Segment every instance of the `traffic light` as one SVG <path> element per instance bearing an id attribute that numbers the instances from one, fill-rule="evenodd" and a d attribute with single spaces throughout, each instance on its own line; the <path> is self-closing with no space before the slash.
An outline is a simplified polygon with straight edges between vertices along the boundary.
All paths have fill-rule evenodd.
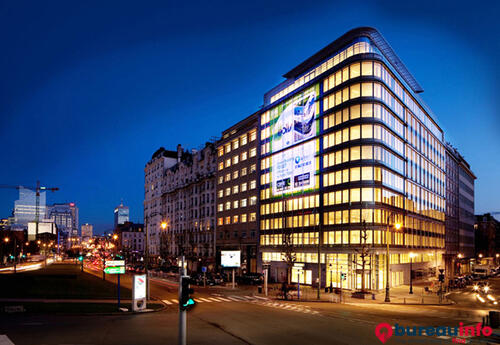
<path id="1" fill-rule="evenodd" d="M 346 280 L 346 273 L 341 273 L 341 280 Z"/>
<path id="2" fill-rule="evenodd" d="M 439 280 L 439 282 L 444 282 L 444 278 L 445 278 L 444 274 L 439 274 L 438 278 Z"/>
<path id="3" fill-rule="evenodd" d="M 82 262 L 83 261 L 83 257 L 81 254 L 78 258 L 78 261 Z"/>
<path id="4" fill-rule="evenodd" d="M 190 295 L 194 293 L 194 291 L 190 286 L 190 277 L 188 276 L 182 276 L 181 279 L 181 288 L 180 297 L 181 295 L 179 306 L 182 311 L 186 310 L 195 304 L 194 300 L 192 299 Z"/>

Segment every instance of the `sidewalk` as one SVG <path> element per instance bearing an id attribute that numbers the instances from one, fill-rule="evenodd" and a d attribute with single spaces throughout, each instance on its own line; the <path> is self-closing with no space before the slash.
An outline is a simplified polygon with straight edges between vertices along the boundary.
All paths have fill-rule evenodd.
<path id="1" fill-rule="evenodd" d="M 390 289 L 390 304 L 427 305 L 451 305 L 455 304 L 444 295 L 440 304 L 439 297 L 436 293 L 425 292 L 424 284 L 426 287 L 428 283 L 421 283 L 420 286 L 413 286 L 413 294 L 409 294 L 409 286 L 405 285 L 394 287 Z M 317 289 L 309 286 L 304 286 L 300 285 L 300 299 L 297 299 L 298 291 L 296 290 L 292 291 L 292 301 L 300 300 L 306 302 L 321 302 L 340 303 L 340 294 L 336 294 L 334 288 L 332 293 L 326 292 L 323 287 L 320 291 L 320 300 L 317 299 Z M 386 304 L 385 299 L 385 290 L 371 291 L 364 296 L 364 299 L 351 297 L 354 291 L 344 289 L 342 292 L 342 303 L 359 303 Z M 279 299 L 281 284 L 269 284 L 268 297 L 274 299 Z M 249 291 L 248 287 L 244 287 L 247 294 L 251 293 L 262 296 L 264 294 L 257 294 L 258 288 L 256 287 Z"/>

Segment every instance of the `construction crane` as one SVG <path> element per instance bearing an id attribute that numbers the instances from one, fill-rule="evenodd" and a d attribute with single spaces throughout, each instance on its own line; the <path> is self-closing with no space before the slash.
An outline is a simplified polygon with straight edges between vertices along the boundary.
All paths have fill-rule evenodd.
<path id="1" fill-rule="evenodd" d="M 38 236 L 39 220 L 39 211 L 40 195 L 40 191 L 46 191 L 48 190 L 54 192 L 59 190 L 59 188 L 55 187 L 48 187 L 40 186 L 40 181 L 37 181 L 36 187 L 28 187 L 20 185 L 14 186 L 16 185 L 8 185 L 0 184 L 0 188 L 20 189 L 23 188 L 34 190 L 36 193 L 36 201 L 35 216 L 36 232 L 36 236 Z"/>

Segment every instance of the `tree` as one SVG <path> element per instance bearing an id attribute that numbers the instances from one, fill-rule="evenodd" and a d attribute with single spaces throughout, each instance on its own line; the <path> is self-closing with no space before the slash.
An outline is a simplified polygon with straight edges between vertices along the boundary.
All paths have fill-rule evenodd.
<path id="1" fill-rule="evenodd" d="M 296 254 L 294 250 L 295 249 L 292 242 L 292 233 L 289 231 L 284 230 L 283 235 L 283 242 L 282 240 L 284 255 L 283 261 L 286 263 L 287 267 L 287 283 L 291 285 L 291 271 L 296 261 Z"/>
<path id="2" fill-rule="evenodd" d="M 357 260 L 357 255 L 353 262 L 356 268 L 359 266 L 361 267 L 361 292 L 366 294 L 365 285 L 365 270 L 367 258 L 370 254 L 370 248 L 367 242 L 367 233 L 366 222 L 367 221 L 363 220 L 363 230 L 361 230 L 361 244 L 360 249 L 356 249 L 356 251 L 359 255 L 361 259 L 361 264 Z"/>

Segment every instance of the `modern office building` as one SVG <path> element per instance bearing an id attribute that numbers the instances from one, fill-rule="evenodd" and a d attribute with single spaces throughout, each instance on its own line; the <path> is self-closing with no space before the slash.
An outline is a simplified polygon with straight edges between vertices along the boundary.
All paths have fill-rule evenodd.
<path id="1" fill-rule="evenodd" d="M 115 228 L 119 225 L 129 221 L 129 207 L 123 205 L 123 200 L 114 210 L 114 228 Z"/>
<path id="2" fill-rule="evenodd" d="M 79 210 L 75 203 L 71 202 L 69 203 L 55 203 L 52 205 L 47 207 L 47 218 L 53 220 L 57 226 L 59 233 L 65 237 L 70 237 L 74 238 L 78 237 L 79 219 Z"/>
<path id="3" fill-rule="evenodd" d="M 30 189 L 19 187 L 19 199 L 15 201 L 14 212 L 15 224 L 27 227 L 28 223 L 34 221 L 37 215 L 36 192 Z M 46 202 L 46 192 L 40 192 L 38 208 L 38 220 L 40 221 L 46 218 L 47 211 Z"/>
<path id="4" fill-rule="evenodd" d="M 93 237 L 93 225 L 87 223 L 81 225 L 81 241 L 87 241 Z"/>
<path id="5" fill-rule="evenodd" d="M 450 278 L 468 272 L 471 266 L 465 264 L 469 259 L 474 257 L 474 227 L 473 223 L 474 217 L 474 183 L 475 177 L 470 168 L 470 166 L 457 149 L 447 142 L 445 145 L 446 153 L 446 197 L 445 230 L 446 235 L 445 242 L 445 253 L 444 258 L 446 271 L 446 275 Z"/>
<path id="6" fill-rule="evenodd" d="M 445 245 L 445 154 L 443 130 L 436 124 L 432 113 L 419 97 L 423 90 L 379 32 L 372 28 L 358 28 L 348 32 L 285 74 L 286 80 L 265 94 L 263 107 L 260 113 L 261 182 L 260 191 L 260 249 L 263 263 L 270 265 L 270 279 L 285 281 L 290 271 L 292 281 L 308 284 L 359 289 L 363 281 L 366 289 L 383 289 L 386 283 L 386 269 L 390 270 L 389 284 L 393 287 L 410 281 L 410 259 L 416 279 L 433 276 L 441 266 Z M 390 243 L 389 268 L 386 264 L 386 241 Z"/>
<path id="7" fill-rule="evenodd" d="M 161 197 L 162 213 L 162 219 L 165 223 L 165 230 L 160 226 L 158 231 L 161 235 L 160 255 L 163 259 L 172 261 L 180 255 L 184 255 L 187 261 L 188 269 L 192 271 L 201 271 L 201 267 L 206 267 L 210 271 L 215 268 L 215 216 L 216 152 L 214 143 L 208 142 L 200 150 L 185 151 L 179 144 L 177 150 L 179 159 L 177 163 L 166 170 L 163 178 L 165 190 Z"/>
<path id="8" fill-rule="evenodd" d="M 255 113 L 224 131 L 221 138 L 217 143 L 217 258 L 220 265 L 220 250 L 241 250 L 241 273 L 252 272 L 257 272 L 257 258 L 259 234 L 258 214 L 259 184 L 259 142 L 258 137 L 259 113 Z"/>
<path id="9" fill-rule="evenodd" d="M 144 171 L 145 176 L 144 187 L 144 223 L 145 229 L 148 233 L 149 250 L 152 255 L 160 255 L 160 245 L 161 223 L 163 218 L 162 213 L 162 194 L 166 191 L 165 172 L 166 170 L 179 162 L 180 158 L 177 151 L 169 151 L 161 147 L 153 154 L 150 160 L 145 166 Z"/>

